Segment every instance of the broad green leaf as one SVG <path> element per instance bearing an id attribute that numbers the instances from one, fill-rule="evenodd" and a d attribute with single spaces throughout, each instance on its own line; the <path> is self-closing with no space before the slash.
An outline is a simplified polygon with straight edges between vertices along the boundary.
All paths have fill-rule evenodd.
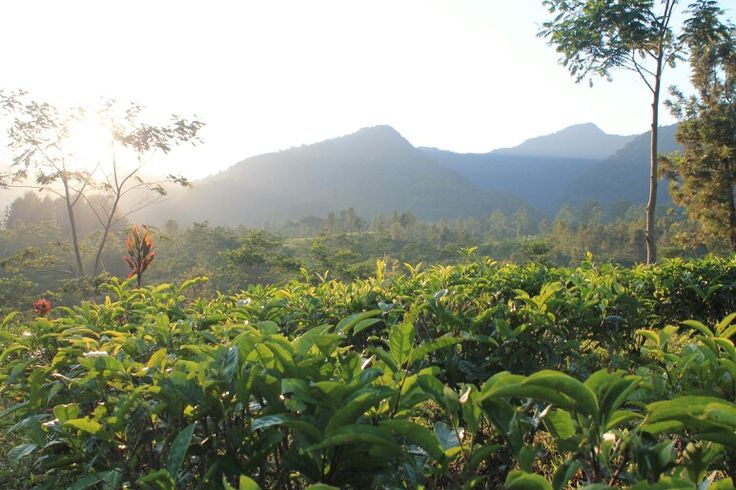
<path id="1" fill-rule="evenodd" d="M 687 490 L 692 490 L 694 486 L 693 484 L 684 480 L 675 479 L 664 476 L 656 483 L 651 483 L 644 481 L 638 483 L 630 487 L 633 490 Z"/>
<path id="2" fill-rule="evenodd" d="M 306 356 L 308 351 L 314 344 L 314 339 L 316 336 L 323 335 L 327 330 L 331 328 L 331 325 L 322 325 L 310 329 L 292 341 L 294 353 L 299 356 Z"/>
<path id="3" fill-rule="evenodd" d="M 519 463 L 519 467 L 524 471 L 529 472 L 533 472 L 533 462 L 536 457 L 536 449 L 533 445 L 525 444 L 517 454 L 517 459 Z"/>
<path id="4" fill-rule="evenodd" d="M 363 443 L 383 445 L 399 450 L 400 448 L 387 431 L 378 427 L 363 424 L 355 425 L 348 425 L 337 428 L 320 443 L 306 449 L 309 451 L 334 446 L 358 443 Z"/>
<path id="5" fill-rule="evenodd" d="M 445 451 L 461 446 L 461 441 L 457 434 L 450 426 L 443 422 L 437 422 L 434 427 L 435 435 L 441 446 Z"/>
<path id="6" fill-rule="evenodd" d="M 88 417 L 84 418 L 79 418 L 68 420 L 62 424 L 65 427 L 71 427 L 88 433 L 93 435 L 97 435 L 102 429 L 102 425 L 98 422 Z"/>
<path id="7" fill-rule="evenodd" d="M 79 404 L 75 403 L 68 404 L 62 405 L 57 405 L 53 410 L 54 416 L 62 423 L 63 423 L 71 419 L 75 419 L 79 412 Z"/>
<path id="8" fill-rule="evenodd" d="M 686 320 L 681 323 L 693 329 L 698 331 L 704 335 L 708 338 L 713 338 L 714 336 L 713 332 L 705 325 L 701 322 L 694 320 Z"/>
<path id="9" fill-rule="evenodd" d="M 321 440 L 322 434 L 319 429 L 309 422 L 288 415 L 280 414 L 275 414 L 254 419 L 251 424 L 251 430 L 262 430 L 274 426 L 284 426 L 308 436 L 315 442 Z"/>
<path id="10" fill-rule="evenodd" d="M 541 476 L 524 472 L 519 470 L 514 470 L 509 473 L 506 480 L 505 488 L 508 490 L 552 490 L 552 486 Z"/>
<path id="11" fill-rule="evenodd" d="M 720 337 L 721 336 L 725 338 L 729 338 L 734 333 L 727 334 L 724 332 L 729 325 L 736 319 L 736 312 L 730 314 L 717 324 L 716 331 Z"/>
<path id="12" fill-rule="evenodd" d="M 16 466 L 21 459 L 31 454 L 38 446 L 34 443 L 27 443 L 16 446 L 9 450 L 6 457 L 11 466 Z"/>
<path id="13" fill-rule="evenodd" d="M 464 340 L 458 337 L 444 336 L 422 344 L 415 348 L 412 352 L 410 358 L 410 364 L 417 361 L 422 360 L 429 354 L 443 348 L 460 343 Z"/>
<path id="14" fill-rule="evenodd" d="M 157 470 L 152 470 L 138 479 L 137 482 L 140 488 L 148 489 L 167 490 L 175 490 L 175 481 L 166 469 L 159 469 Z"/>
<path id="15" fill-rule="evenodd" d="M 504 448 L 504 446 L 500 444 L 487 444 L 480 447 L 475 448 L 472 454 L 470 462 L 470 469 L 475 470 L 481 463 L 492 455 L 498 452 Z"/>
<path id="16" fill-rule="evenodd" d="M 343 319 L 339 322 L 335 328 L 335 332 L 339 333 L 343 332 L 347 332 L 358 324 L 362 321 L 367 319 L 372 318 L 381 314 L 381 310 L 376 308 L 375 310 L 371 310 L 353 314 Z"/>
<path id="17" fill-rule="evenodd" d="M 577 433 L 572 417 L 568 411 L 561 409 L 549 410 L 543 420 L 546 427 L 553 436 L 558 439 L 568 439 Z"/>
<path id="18" fill-rule="evenodd" d="M 193 423 L 188 426 L 178 434 L 172 443 L 171 446 L 167 463 L 167 469 L 174 480 L 176 479 L 189 447 L 194 431 L 196 423 Z"/>
<path id="19" fill-rule="evenodd" d="M 158 369 L 162 367 L 165 363 L 166 358 L 167 354 L 167 348 L 161 348 L 151 355 L 151 356 L 146 364 L 148 368 Z"/>
<path id="20" fill-rule="evenodd" d="M 380 426 L 386 428 L 393 434 L 399 435 L 408 441 L 420 447 L 428 453 L 434 459 L 441 462 L 445 460 L 445 454 L 443 449 L 434 434 L 428 429 L 416 423 L 405 420 L 388 420 L 380 422 Z"/>
<path id="21" fill-rule="evenodd" d="M 354 326 L 352 334 L 355 335 L 366 329 L 384 321 L 379 318 L 369 318 L 363 320 L 359 322 Z"/>
<path id="22" fill-rule="evenodd" d="M 402 367 L 409 359 L 414 346 L 415 336 L 416 333 L 413 325 L 408 323 L 401 323 L 390 328 L 389 335 L 390 354 L 398 367 Z"/>
<path id="23" fill-rule="evenodd" d="M 83 490 L 94 486 L 101 482 L 103 478 L 99 473 L 93 473 L 82 478 L 78 480 L 73 484 L 69 486 L 67 490 Z"/>
<path id="24" fill-rule="evenodd" d="M 553 475 L 552 482 L 552 486 L 554 490 L 564 490 L 569 482 L 575 475 L 582 465 L 580 461 L 576 459 L 573 459 L 559 466 Z M 609 487 L 604 484 L 605 489 Z"/>
<path id="25" fill-rule="evenodd" d="M 724 478 L 724 479 L 711 483 L 707 488 L 707 490 L 732 490 L 735 488 L 733 482 L 731 478 Z M 701 490 L 699 486 L 698 490 Z"/>
<path id="26" fill-rule="evenodd" d="M 559 391 L 574 400 L 578 411 L 596 418 L 598 417 L 598 404 L 595 395 L 586 385 L 566 374 L 550 370 L 543 370 L 529 376 L 523 383 L 526 385 L 534 385 Z"/>
<path id="27" fill-rule="evenodd" d="M 254 480 L 247 476 L 241 475 L 239 478 L 238 486 L 238 490 L 261 490 L 261 488 Z M 223 484 L 227 483 L 223 476 Z M 233 488 L 232 487 L 228 485 L 229 488 Z"/>
<path id="28" fill-rule="evenodd" d="M 394 391 L 386 389 L 370 389 L 357 395 L 346 404 L 337 410 L 329 420 L 325 428 L 325 434 L 328 435 L 336 429 L 342 426 L 350 424 L 355 424 L 362 415 L 369 409 L 384 399 L 392 395 Z"/>
<path id="29" fill-rule="evenodd" d="M 119 490 L 121 487 L 124 479 L 124 475 L 122 470 L 117 468 L 110 471 L 100 474 L 103 486 L 103 490 Z"/>

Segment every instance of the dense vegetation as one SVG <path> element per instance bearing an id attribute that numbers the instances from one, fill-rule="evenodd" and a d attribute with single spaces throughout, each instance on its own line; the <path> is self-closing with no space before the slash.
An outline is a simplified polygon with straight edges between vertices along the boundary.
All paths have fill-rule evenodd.
<path id="1" fill-rule="evenodd" d="M 406 266 L 404 272 L 389 279 L 382 261 L 370 278 L 346 282 L 309 275 L 277 286 L 252 286 L 240 293 L 206 300 L 198 295 L 205 279 L 133 289 L 131 282 L 108 281 L 103 298 L 71 308 L 38 306 L 35 314 L 7 315 L 3 323 L 0 344 L 3 440 L 0 479 L 13 488 L 195 488 L 237 485 L 241 488 L 384 487 L 566 488 L 570 486 L 659 488 L 729 488 L 736 472 L 735 403 L 736 350 L 731 340 L 736 302 L 736 259 L 671 260 L 652 267 L 623 268 L 586 261 L 576 268 L 507 265 L 469 255 L 462 264 L 427 268 Z"/>
<path id="2" fill-rule="evenodd" d="M 388 276 L 400 270 L 403 263 L 450 264 L 463 259 L 462 251 L 477 247 L 476 254 L 521 263 L 532 261 L 550 265 L 568 266 L 581 262 L 590 251 L 597 260 L 632 265 L 646 259 L 643 232 L 644 209 L 624 201 L 607 211 L 594 201 L 575 209 L 564 205 L 552 220 L 540 219 L 521 210 L 509 215 L 497 210 L 483 217 L 426 222 L 407 211 L 374 216 L 372 220 L 360 215 L 352 208 L 331 212 L 322 217 L 307 217 L 259 230 L 197 223 L 185 228 L 172 221 L 151 230 L 157 245 L 156 262 L 147 275 L 150 282 L 182 282 L 198 276 L 208 276 L 211 282 L 203 294 L 238 291 L 252 284 L 271 284 L 301 277 L 300 268 L 346 280 L 368 277 L 373 272 L 376 260 L 386 260 Z M 96 287 L 111 275 L 123 277 L 129 272 L 123 261 L 127 222 L 123 220 L 111 230 L 100 260 L 105 272 L 100 276 L 75 277 L 74 256 L 69 240 L 68 221 L 63 210 L 63 202 L 44 199 L 30 193 L 15 200 L 6 212 L 4 226 L 0 228 L 0 306 L 6 310 L 28 309 L 35 298 L 43 294 L 58 303 L 70 305 L 95 295 Z M 682 211 L 673 209 L 663 213 L 658 222 L 661 253 L 667 257 L 694 257 L 727 251 L 729 242 L 697 232 L 698 227 L 686 219 Z M 93 215 L 78 213 L 77 222 L 85 268 L 92 268 L 100 232 Z"/>

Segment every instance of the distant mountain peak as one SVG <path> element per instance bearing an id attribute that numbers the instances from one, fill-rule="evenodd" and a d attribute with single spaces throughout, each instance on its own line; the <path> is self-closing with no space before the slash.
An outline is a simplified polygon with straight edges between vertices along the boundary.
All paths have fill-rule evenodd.
<path id="1" fill-rule="evenodd" d="M 610 156 L 622 148 L 632 140 L 633 136 L 624 136 L 607 134 L 592 122 L 588 122 L 569 126 L 556 132 L 526 140 L 516 147 L 496 150 L 497 153 L 527 156 L 562 157 L 584 159 L 597 159 L 602 160 Z"/>
<path id="2" fill-rule="evenodd" d="M 588 123 L 583 123 L 571 125 L 557 132 L 551 134 L 558 134 L 568 132 L 590 132 L 600 134 L 607 134 L 596 125 L 597 124 L 590 122 L 586 122 Z"/>
<path id="3" fill-rule="evenodd" d="M 390 136 L 398 136 L 403 138 L 398 131 L 391 126 L 383 124 L 385 125 L 378 125 L 365 127 L 360 129 L 352 134 L 368 134 Z"/>

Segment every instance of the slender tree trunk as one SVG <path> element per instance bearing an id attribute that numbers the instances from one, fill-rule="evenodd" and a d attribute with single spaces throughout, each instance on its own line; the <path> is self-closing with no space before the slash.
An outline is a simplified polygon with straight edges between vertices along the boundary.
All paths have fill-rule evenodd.
<path id="1" fill-rule="evenodd" d="M 94 273 L 96 276 L 99 272 L 99 267 L 101 260 L 101 258 L 112 224 L 120 199 L 120 193 L 118 192 L 115 198 L 104 228 L 102 237 L 97 250 L 94 265 Z"/>
<path id="2" fill-rule="evenodd" d="M 72 243 L 79 277 L 83 277 L 85 275 L 84 271 L 84 267 L 81 255 L 76 224 L 76 221 L 68 184 L 65 177 L 62 179 L 65 192 L 65 201 L 69 220 L 72 239 Z"/>
<path id="3" fill-rule="evenodd" d="M 730 239 L 730 243 L 732 251 L 736 252 L 736 204 L 734 201 L 734 193 L 733 186 L 729 184 L 729 192 L 730 194 L 729 205 Z"/>
<path id="4" fill-rule="evenodd" d="M 661 80 L 663 65 L 662 54 L 662 47 L 660 42 L 660 54 L 657 60 L 656 74 L 654 79 L 652 109 L 651 133 L 650 148 L 650 165 L 649 194 L 646 211 L 646 228 L 645 235 L 647 250 L 647 264 L 651 264 L 655 263 L 657 258 L 655 210 L 656 206 L 658 179 L 658 117 Z"/>

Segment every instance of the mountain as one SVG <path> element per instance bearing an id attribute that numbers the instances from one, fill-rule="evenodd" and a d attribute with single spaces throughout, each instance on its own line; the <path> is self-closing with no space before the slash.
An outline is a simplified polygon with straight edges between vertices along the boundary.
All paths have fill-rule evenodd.
<path id="1" fill-rule="evenodd" d="M 608 135 L 592 124 L 583 124 L 570 127 L 553 134 L 531 139 L 513 148 L 497 150 L 483 154 L 461 154 L 430 148 L 423 148 L 426 154 L 447 168 L 464 176 L 479 188 L 491 192 L 512 193 L 549 217 L 554 216 L 562 204 L 569 204 L 574 207 L 597 200 L 605 209 L 625 200 L 635 204 L 644 203 L 648 196 L 649 152 L 649 132 L 633 136 Z M 659 140 L 659 153 L 668 153 L 679 148 L 675 141 L 675 126 L 660 127 Z M 657 200 L 662 204 L 672 204 L 664 184 Z"/>
<path id="2" fill-rule="evenodd" d="M 599 160 L 605 159 L 619 150 L 632 140 L 635 136 L 627 136 L 607 134 L 592 123 L 586 123 L 571 126 L 551 134 L 529 139 L 517 146 L 512 148 L 495 150 L 494 154 L 509 154 L 529 157 L 534 156 L 548 158 Z"/>
<path id="3" fill-rule="evenodd" d="M 467 178 L 480 189 L 495 193 L 512 193 L 527 202 L 533 207 L 546 214 L 554 214 L 570 184 L 599 162 L 599 160 L 553 157 L 528 156 L 493 152 L 485 154 L 459 154 L 442 150 L 424 148 L 426 154 L 447 168 L 457 172 Z"/>
<path id="4" fill-rule="evenodd" d="M 570 183 L 562 192 L 563 197 L 560 202 L 576 206 L 589 201 L 597 201 L 605 208 L 610 207 L 618 202 L 627 201 L 637 204 L 647 202 L 649 189 L 650 145 L 651 131 L 637 136 L 623 148 L 607 159 L 592 166 Z M 659 127 L 658 138 L 658 153 L 668 153 L 681 149 L 675 139 L 676 125 Z M 658 204 L 670 205 L 672 202 L 667 189 L 667 183 L 661 180 L 658 195 Z"/>
<path id="5" fill-rule="evenodd" d="M 430 148 L 423 148 L 426 154 L 444 166 L 463 175 L 481 189 L 493 192 L 507 192 L 515 194 L 537 209 L 547 214 L 554 214 L 572 183 L 596 164 L 626 146 L 635 137 L 631 136 L 608 135 L 591 123 L 568 127 L 556 133 L 527 140 L 516 147 L 496 150 L 483 154 L 461 154 Z"/>
<path id="6" fill-rule="evenodd" d="M 390 126 L 377 126 L 360 130 L 356 133 L 322 142 L 249 158 L 216 175 L 196 182 L 192 189 L 176 193 L 164 205 L 149 208 L 146 218 L 152 222 L 160 222 L 171 217 L 183 223 L 208 220 L 212 224 L 259 226 L 267 222 L 282 222 L 310 215 L 323 216 L 328 212 L 353 206 L 359 215 L 369 218 L 381 213 L 389 214 L 396 210 L 410 210 L 419 218 L 428 220 L 483 215 L 498 207 L 510 215 L 525 203 L 509 192 L 487 192 L 477 187 L 461 174 L 440 164 L 412 145 Z"/>

